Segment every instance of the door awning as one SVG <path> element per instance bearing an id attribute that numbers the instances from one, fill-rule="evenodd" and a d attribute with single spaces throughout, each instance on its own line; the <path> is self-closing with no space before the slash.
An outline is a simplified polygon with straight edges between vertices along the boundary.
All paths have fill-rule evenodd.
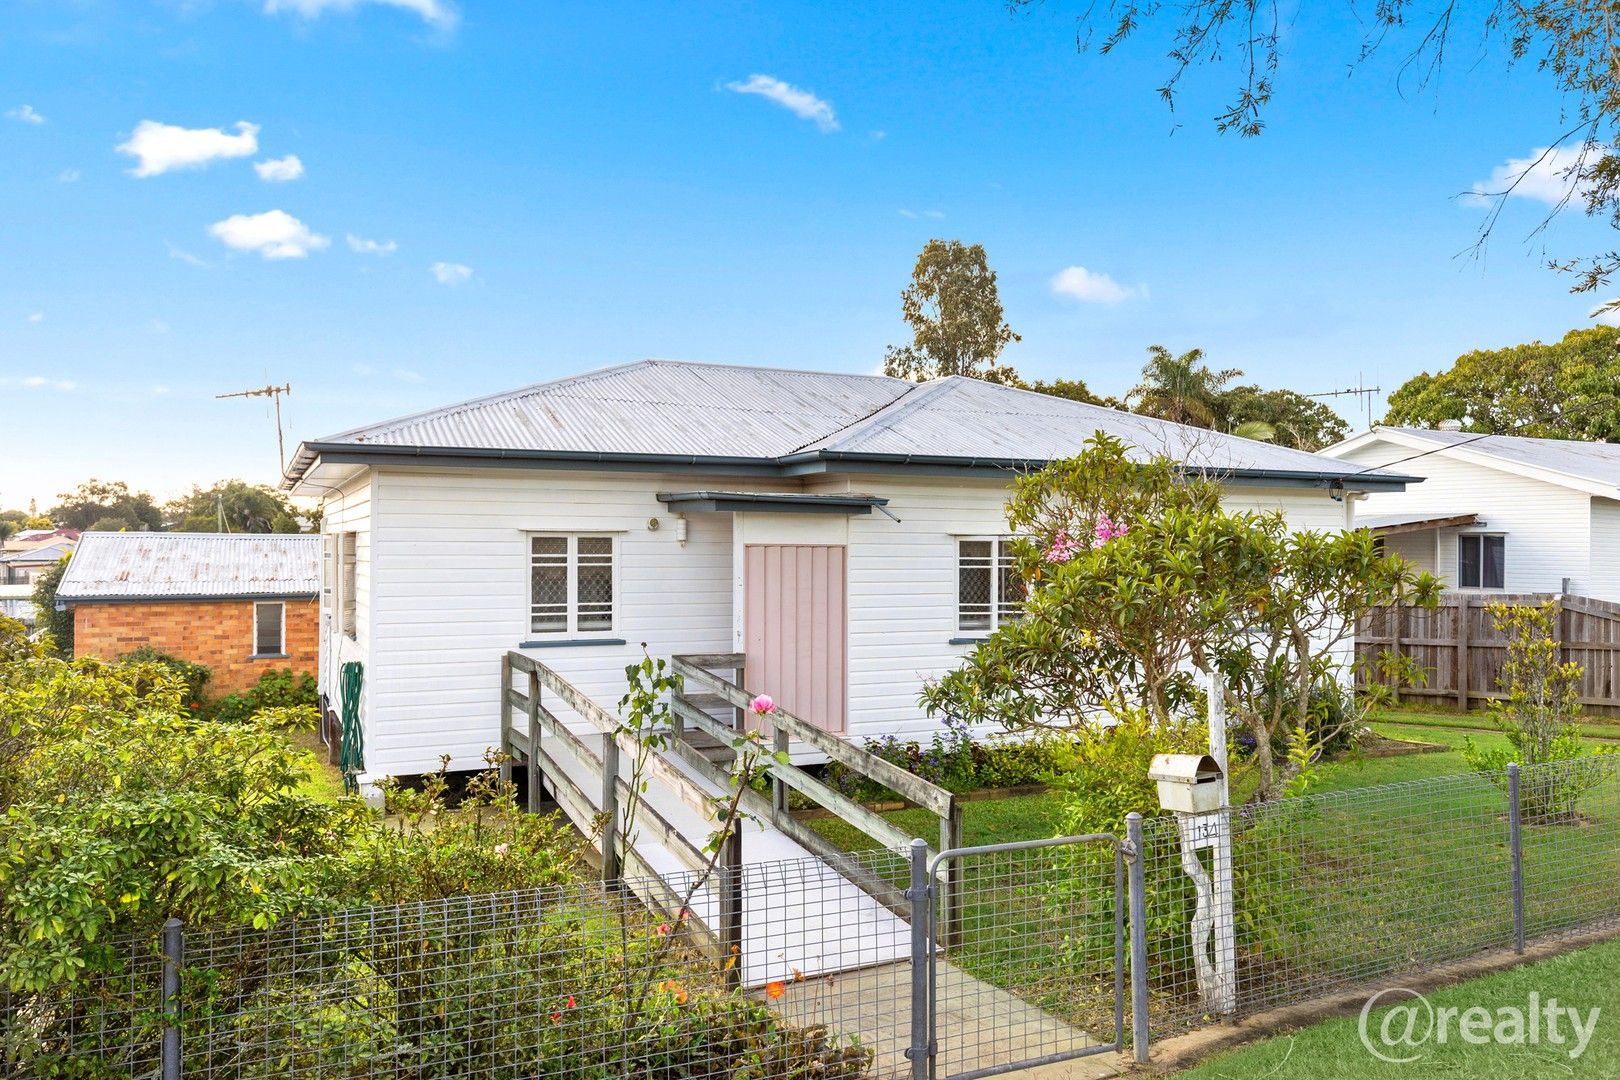
<path id="1" fill-rule="evenodd" d="M 1477 513 L 1437 514 L 1431 511 L 1427 513 L 1416 513 L 1401 515 L 1376 515 L 1356 518 L 1355 528 L 1385 536 L 1444 528 L 1468 527 L 1483 524 Z"/>
<path id="2" fill-rule="evenodd" d="M 656 498 L 676 512 L 731 512 L 808 513 L 862 515 L 887 505 L 888 499 L 869 495 L 844 493 L 830 494 L 697 490 L 691 491 L 657 493 Z"/>

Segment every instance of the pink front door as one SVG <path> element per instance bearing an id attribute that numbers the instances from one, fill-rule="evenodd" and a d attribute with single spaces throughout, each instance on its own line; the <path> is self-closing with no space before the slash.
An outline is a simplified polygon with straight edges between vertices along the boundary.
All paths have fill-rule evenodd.
<path id="1" fill-rule="evenodd" d="M 840 545 L 750 545 L 745 548 L 745 623 L 746 686 L 752 692 L 769 694 L 782 708 L 806 721 L 833 733 L 844 733 L 847 723 L 846 547 Z"/>

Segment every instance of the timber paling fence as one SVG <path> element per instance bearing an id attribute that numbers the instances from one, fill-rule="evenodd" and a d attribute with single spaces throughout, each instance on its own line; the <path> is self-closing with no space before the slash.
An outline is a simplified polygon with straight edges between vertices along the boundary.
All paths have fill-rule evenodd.
<path id="1" fill-rule="evenodd" d="M 846 877 L 818 858 L 747 866 L 742 891 L 750 920 L 741 980 L 684 926 L 634 899 L 640 890 L 598 882 L 367 908 L 283 921 L 266 930 L 170 927 L 159 939 L 126 936 L 105 941 L 80 979 L 49 991 L 0 993 L 0 1044 L 6 1077 L 415 1078 L 707 1078 L 976 1076 L 1025 1064 L 1122 1049 L 1145 1054 L 1153 1039 L 1332 992 L 1387 984 L 1452 961 L 1620 922 L 1620 754 L 1490 774 L 1465 774 L 1285 800 L 1223 812 L 1186 829 L 1169 817 L 1131 821 L 1124 835 L 962 849 L 937 858 L 958 864 L 960 931 L 948 946 L 936 932 L 939 864 L 925 852 L 863 851 L 831 862 L 850 875 L 882 878 L 906 899 L 886 919 L 851 901 Z M 1192 881 L 1211 867 L 1199 836 L 1230 834 L 1234 915 L 1209 925 Z M 1211 984 L 1194 939 L 1230 942 L 1235 962 Z M 700 879 L 671 874 L 660 886 L 680 892 L 710 887 Z M 807 925 L 842 928 L 807 949 Z M 799 968 L 773 958 L 809 957 Z"/>
<path id="2" fill-rule="evenodd" d="M 1555 601 L 1559 608 L 1555 634 L 1560 643 L 1559 661 L 1575 661 L 1584 668 L 1578 697 L 1591 713 L 1606 715 L 1620 715 L 1620 603 L 1567 594 L 1491 594 L 1447 592 L 1434 609 L 1401 604 L 1378 609 L 1362 619 L 1356 633 L 1357 684 L 1377 679 L 1377 658 L 1385 651 L 1412 658 L 1427 674 L 1421 686 L 1399 686 L 1399 696 L 1446 702 L 1464 710 L 1504 696 L 1499 688 L 1501 670 L 1506 657 L 1507 639 L 1498 629 L 1487 607 L 1497 604 L 1536 606 Z"/>

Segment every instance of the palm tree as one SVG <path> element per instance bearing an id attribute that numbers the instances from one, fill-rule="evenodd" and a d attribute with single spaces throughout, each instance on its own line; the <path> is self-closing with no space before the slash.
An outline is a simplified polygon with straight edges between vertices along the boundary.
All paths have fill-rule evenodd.
<path id="1" fill-rule="evenodd" d="M 1277 440 L 1279 432 L 1275 426 L 1265 421 L 1259 420 L 1249 420 L 1238 424 L 1231 429 L 1230 434 L 1240 437 L 1263 442 L 1273 442 Z"/>
<path id="2" fill-rule="evenodd" d="M 1220 419 L 1220 399 L 1230 382 L 1243 374 L 1239 369 L 1212 370 L 1205 364 L 1203 350 L 1194 348 L 1176 357 L 1162 345 L 1149 346 L 1149 360 L 1143 369 L 1142 382 L 1126 396 L 1138 413 L 1202 428 L 1216 428 Z"/>

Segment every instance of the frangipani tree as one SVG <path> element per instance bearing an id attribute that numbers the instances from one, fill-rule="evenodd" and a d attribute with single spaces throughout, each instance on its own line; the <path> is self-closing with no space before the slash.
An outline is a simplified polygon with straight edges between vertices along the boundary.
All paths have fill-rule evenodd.
<path id="1" fill-rule="evenodd" d="M 1190 472 L 1162 457 L 1142 461 L 1121 441 L 1098 433 L 1081 454 L 1020 479 L 1008 507 L 1009 526 L 1020 538 L 1015 568 L 1028 589 L 1023 616 L 998 628 L 960 667 L 924 690 L 925 708 L 1017 730 L 1088 727 L 1102 714 L 1123 717 L 1139 713 L 1167 728 L 1195 721 L 1202 701 L 1197 673 L 1217 671 L 1224 677 L 1234 718 L 1254 736 L 1262 797 L 1278 795 L 1287 776 L 1274 759 L 1272 740 L 1280 732 L 1312 738 L 1306 716 L 1316 681 L 1342 674 L 1339 650 L 1362 614 L 1395 602 L 1433 602 L 1439 585 L 1398 557 L 1383 555 L 1365 532 L 1294 533 L 1280 514 L 1229 513 L 1221 508 L 1219 480 Z"/>

